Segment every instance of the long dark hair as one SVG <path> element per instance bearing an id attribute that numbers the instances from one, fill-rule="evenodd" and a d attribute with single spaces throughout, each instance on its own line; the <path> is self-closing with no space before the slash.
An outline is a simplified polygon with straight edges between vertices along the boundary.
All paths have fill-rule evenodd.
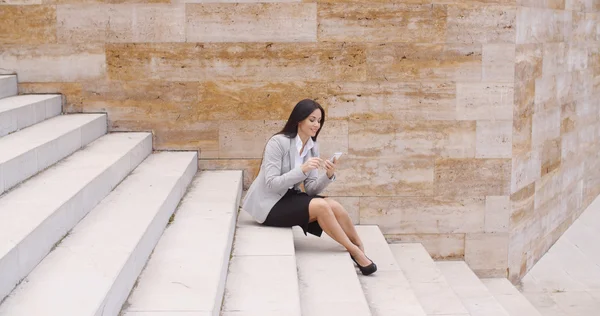
<path id="1" fill-rule="evenodd" d="M 306 119 L 309 115 L 317 109 L 321 110 L 321 115 L 322 115 L 319 129 L 314 136 L 310 137 L 315 141 L 316 141 L 319 134 L 324 125 L 325 119 L 325 112 L 323 108 L 320 104 L 313 100 L 309 99 L 304 99 L 297 103 L 290 115 L 285 125 L 282 130 L 275 134 L 276 135 L 282 134 L 290 138 L 294 138 L 297 136 L 298 128 L 298 124 L 302 121 Z M 258 171 L 253 178 L 256 178 L 262 167 L 262 163 L 264 158 L 264 149 L 262 154 L 261 160 Z"/>
<path id="2" fill-rule="evenodd" d="M 312 136 L 313 141 L 316 141 L 319 134 L 325 122 L 325 112 L 323 108 L 320 104 L 313 100 L 309 99 L 304 99 L 297 103 L 290 115 L 285 125 L 281 131 L 274 135 L 282 134 L 290 138 L 296 137 L 298 129 L 298 124 L 305 119 L 318 108 L 321 112 L 321 118 L 319 130 L 316 132 L 315 136 Z"/>

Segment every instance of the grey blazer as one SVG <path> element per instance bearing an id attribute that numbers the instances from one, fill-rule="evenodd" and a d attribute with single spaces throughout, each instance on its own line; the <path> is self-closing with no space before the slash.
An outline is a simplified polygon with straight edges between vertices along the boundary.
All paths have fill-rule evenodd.
<path id="1" fill-rule="evenodd" d="M 297 150 L 295 144 L 295 138 L 289 138 L 284 135 L 274 135 L 268 142 L 266 146 L 263 161 L 258 175 L 251 185 L 245 197 L 242 205 L 242 209 L 249 213 L 257 222 L 262 223 L 265 221 L 271 209 L 287 191 L 292 186 L 299 190 L 299 184 L 304 182 L 305 191 L 309 195 L 316 195 L 323 191 L 335 178 L 329 179 L 324 171 L 320 176 L 318 170 L 311 170 L 306 176 L 302 171 L 300 166 L 295 166 L 295 157 Z M 304 162 L 313 157 L 319 157 L 319 153 L 318 144 L 315 142 L 314 146 L 304 158 Z"/>

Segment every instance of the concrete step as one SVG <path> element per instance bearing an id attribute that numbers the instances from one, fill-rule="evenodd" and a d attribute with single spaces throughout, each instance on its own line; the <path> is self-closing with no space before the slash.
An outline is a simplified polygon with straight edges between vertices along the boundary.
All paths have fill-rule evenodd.
<path id="1" fill-rule="evenodd" d="M 16 75 L 0 75 L 0 99 L 8 97 L 17 95 L 18 92 L 17 77 Z"/>
<path id="2" fill-rule="evenodd" d="M 164 232 L 130 296 L 122 312 L 123 316 L 149 315 L 186 315 L 191 312 L 195 315 L 219 315 L 223 298 L 239 203 L 242 190 L 242 171 L 203 171 L 195 178 L 190 188 L 176 211 L 174 219 Z"/>
<path id="3" fill-rule="evenodd" d="M 400 268 L 404 273 L 417 297 L 417 298 L 427 315 L 470 315 L 459 298 L 450 286 L 431 257 L 423 246 L 418 243 L 401 243 L 399 244 L 391 244 L 389 246 Z"/>
<path id="4" fill-rule="evenodd" d="M 377 264 L 378 270 L 375 274 L 368 276 L 364 276 L 356 266 L 356 270 L 371 311 L 373 316 L 392 316 L 396 315 L 413 316 L 425 316 L 426 314 L 416 297 L 408 281 L 398 265 L 379 227 L 372 225 L 358 225 L 356 229 L 364 245 L 367 256 Z"/>
<path id="5" fill-rule="evenodd" d="M 305 236 L 301 228 L 296 227 L 293 229 L 300 288 L 300 299 L 302 307 L 302 316 L 348 315 L 360 316 L 365 315 L 372 315 L 355 270 L 354 264 L 346 250 L 340 245 L 324 233 L 321 238 L 311 235 Z"/>
<path id="6" fill-rule="evenodd" d="M 12 134 L 0 138 L 0 194 L 50 166 L 83 147 L 107 132 L 107 119 L 105 114 L 75 114 L 58 116 Z"/>
<path id="7" fill-rule="evenodd" d="M 439 261 L 437 264 L 440 270 L 452 288 L 461 300 L 469 312 L 471 316 L 510 316 L 490 292 L 487 288 L 464 261 Z"/>
<path id="8" fill-rule="evenodd" d="M 25 182 L 20 186 L 0 197 L 0 301 L 43 259 L 55 244 L 145 158 L 152 152 L 152 136 L 148 133 L 119 133 L 103 136 L 88 146 Z"/>
<path id="9" fill-rule="evenodd" d="M 524 296 L 505 278 L 482 278 L 482 282 L 507 312 L 511 316 L 541 316 L 538 310 L 530 303 L 528 299 Z"/>
<path id="10" fill-rule="evenodd" d="M 22 95 L 20 96 L 14 96 L 0 99 L 0 137 L 7 135 L 16 131 L 30 126 L 61 114 L 62 108 L 62 95 Z"/>
<path id="11" fill-rule="evenodd" d="M 297 271 L 292 232 L 290 228 L 281 228 L 267 227 L 260 225 L 253 220 L 248 213 L 243 210 L 239 213 L 232 255 L 230 262 L 225 291 L 225 296 L 221 315 L 228 316 L 256 315 L 273 316 L 281 315 L 300 316 L 301 312 Z"/>
<path id="12" fill-rule="evenodd" d="M 85 217 L 28 276 L 11 294 L 0 307 L 0 315 L 7 316 L 43 315 L 48 316 L 113 316 L 118 314 L 121 308 L 162 233 L 169 219 L 197 170 L 197 154 L 189 152 L 163 152 L 151 155 Z"/>

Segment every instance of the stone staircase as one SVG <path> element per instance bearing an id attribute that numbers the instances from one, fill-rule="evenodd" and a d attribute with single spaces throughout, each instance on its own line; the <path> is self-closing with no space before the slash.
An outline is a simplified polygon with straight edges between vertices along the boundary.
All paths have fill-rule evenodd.
<path id="1" fill-rule="evenodd" d="M 103 114 L 79 114 L 61 115 L 62 95 L 17 95 L 17 76 L 0 76 L 0 276 L 0 316 L 93 316 L 123 315 L 127 316 L 272 315 L 406 315 L 539 316 L 530 303 L 505 279 L 479 280 L 464 262 L 434 262 L 421 244 L 388 244 L 377 226 L 361 226 L 357 228 L 370 258 L 378 264 L 378 273 L 367 277 L 362 276 L 345 251 L 329 237 L 304 236 L 300 230 L 258 226 L 244 211 L 237 212 L 242 193 L 242 171 L 197 171 L 197 152 L 153 152 L 151 133 L 107 133 L 107 117 Z"/>

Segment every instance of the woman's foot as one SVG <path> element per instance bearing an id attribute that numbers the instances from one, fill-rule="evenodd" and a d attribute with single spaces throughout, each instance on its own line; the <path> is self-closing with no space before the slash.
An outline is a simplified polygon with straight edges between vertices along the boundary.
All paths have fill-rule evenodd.
<path id="1" fill-rule="evenodd" d="M 356 253 L 356 257 L 351 254 L 350 255 L 351 259 L 354 261 L 361 271 L 362 275 L 369 275 L 377 271 L 377 267 L 375 263 L 373 262 L 368 258 L 362 252 L 357 254 Z"/>

